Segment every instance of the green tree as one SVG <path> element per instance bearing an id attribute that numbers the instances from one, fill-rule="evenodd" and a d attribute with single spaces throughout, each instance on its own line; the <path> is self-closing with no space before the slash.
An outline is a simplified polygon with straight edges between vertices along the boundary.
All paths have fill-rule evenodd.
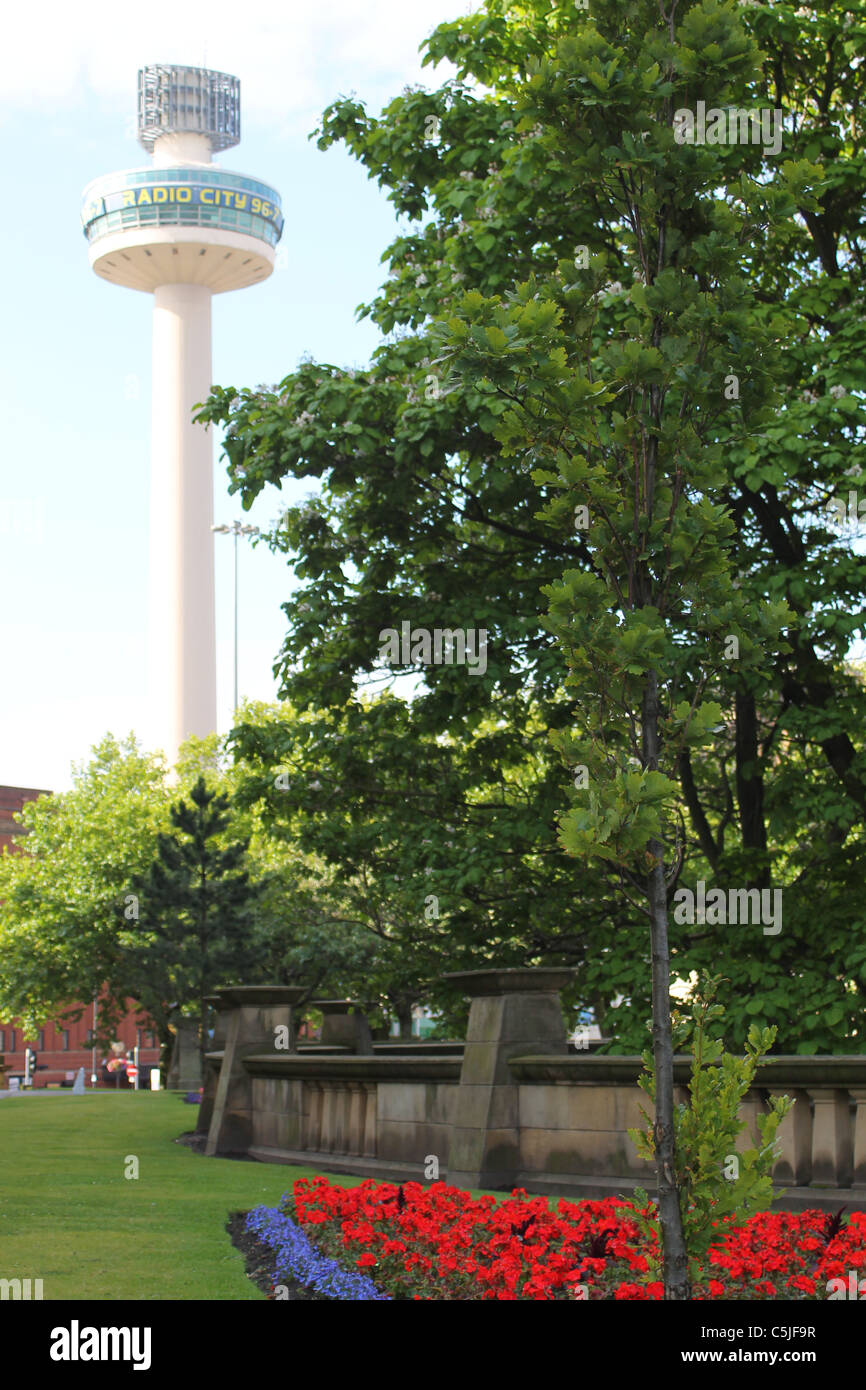
<path id="1" fill-rule="evenodd" d="M 738 1154 L 732 1150 L 745 1127 L 739 1106 L 751 1087 L 759 1064 L 773 1042 L 773 1028 L 751 1027 L 742 1059 L 724 1051 L 724 1039 L 711 1036 L 714 1024 L 724 1016 L 722 1008 L 713 1003 L 719 980 L 709 978 L 693 996 L 689 1012 L 677 1011 L 674 1016 L 674 1034 L 677 1051 L 692 1054 L 687 1103 L 677 1105 L 674 1116 L 675 1129 L 674 1162 L 691 1277 L 696 1278 L 710 1248 L 728 1228 L 744 1224 L 756 1211 L 769 1210 L 773 1198 L 772 1169 L 776 1159 L 775 1140 L 778 1126 L 793 1104 L 789 1097 L 773 1097 L 768 1114 L 756 1116 L 757 1144 Z M 655 1148 L 655 1136 L 651 1118 L 642 1110 L 647 1130 L 628 1130 L 640 1156 L 652 1160 Z M 638 1082 L 653 1101 L 655 1097 L 654 1060 L 648 1051 L 643 1056 L 645 1071 Z M 652 1217 L 638 1216 L 639 1224 L 658 1233 L 658 1224 Z M 634 1192 L 638 1208 L 647 1208 L 648 1196 L 640 1187 Z"/>
<path id="2" fill-rule="evenodd" d="M 684 809 L 684 882 L 785 884 L 785 930 L 759 946 L 728 933 L 724 1003 L 732 1037 L 744 1043 L 751 1021 L 778 1025 L 778 1050 L 865 1049 L 866 932 L 857 887 L 863 874 L 866 701 L 844 654 L 863 623 L 864 562 L 826 511 L 863 474 L 864 410 L 857 365 L 864 355 L 862 201 L 866 188 L 860 112 L 866 33 L 861 10 L 818 6 L 808 25 L 789 7 L 680 5 L 667 25 L 655 4 L 608 3 L 597 13 L 538 0 L 518 5 L 490 1 L 479 14 L 438 27 L 424 61 L 451 60 L 458 74 L 435 91 L 408 90 L 374 118 L 353 98 L 330 106 L 317 133 L 321 148 L 342 140 L 386 190 L 406 224 L 386 253 L 391 277 L 373 303 L 360 307 L 387 335 L 363 372 L 308 362 L 270 391 L 215 390 L 203 418 L 226 422 L 230 485 L 248 507 L 265 486 L 289 476 L 321 480 L 321 495 L 289 510 L 271 543 L 294 558 L 302 584 L 281 658 L 283 692 L 300 709 L 344 705 L 358 681 L 379 680 L 377 631 L 400 621 L 489 629 L 486 678 L 468 681 L 451 667 L 418 669 L 408 737 L 471 740 L 485 720 L 500 733 L 489 745 L 489 781 L 503 781 L 535 728 L 567 728 L 576 692 L 561 683 L 561 666 L 539 594 L 568 567 L 592 575 L 592 550 L 567 511 L 542 525 L 530 467 L 513 467 L 495 434 L 505 403 L 465 379 L 446 383 L 430 324 L 435 314 L 457 311 L 465 287 L 492 297 L 535 274 L 543 282 L 568 260 L 567 284 L 581 282 L 584 258 L 606 256 L 606 276 L 593 306 L 592 351 L 623 336 L 634 313 L 635 257 L 629 198 L 665 194 L 656 135 L 660 83 L 640 94 L 623 77 L 623 64 L 649 72 L 660 34 L 681 34 L 680 102 L 724 102 L 731 60 L 719 57 L 736 21 L 742 63 L 736 99 L 749 108 L 772 101 L 786 111 L 783 150 L 766 156 L 759 145 L 675 147 L 676 159 L 698 162 L 679 232 L 686 242 L 712 219 L 713 244 L 729 250 L 749 204 L 748 234 L 736 246 L 744 296 L 772 317 L 774 418 L 740 436 L 726 429 L 738 402 L 716 423 L 727 466 L 720 499 L 737 525 L 727 547 L 744 604 L 786 601 L 795 619 L 760 671 L 738 660 L 718 664 L 702 689 L 722 710 L 711 742 L 683 746 L 676 770 Z M 576 889 L 562 873 L 547 888 L 563 942 L 583 940 L 582 1003 L 599 1005 L 621 1051 L 642 1050 L 649 957 L 633 938 L 638 915 L 628 902 L 611 907 L 605 884 L 588 873 Z M 673 923 L 671 944 L 680 977 L 707 971 L 718 952 L 718 929 Z M 548 807 L 569 783 L 546 749 L 536 757 L 537 855 L 550 854 Z M 747 414 L 764 388 L 745 342 L 730 338 L 724 375 L 737 375 Z M 568 46 L 557 87 L 539 66 Z M 682 697 L 691 703 L 704 672 L 682 670 Z M 544 959 L 558 960 L 556 933 L 538 945 Z M 404 819 L 397 804 L 388 831 L 399 844 Z M 698 274 L 703 293 L 717 271 L 710 262 Z M 814 896 L 824 903 L 821 932 L 814 931 Z M 528 120 L 526 93 L 539 96 Z"/>
<path id="3" fill-rule="evenodd" d="M 72 791 L 44 796 L 24 807 L 18 852 L 0 854 L 0 1014 L 18 1018 L 31 1032 L 68 1011 L 77 1002 L 99 995 L 100 1040 L 107 1045 L 130 1000 L 146 1004 L 167 1060 L 171 1049 L 178 1002 L 170 970 L 159 977 L 155 972 L 156 955 L 144 949 L 133 881 L 147 872 L 157 853 L 158 834 L 171 832 L 171 805 L 179 793 L 186 796 L 202 775 L 232 800 L 230 821 L 215 845 L 249 839 L 248 870 L 257 890 L 249 909 L 247 948 L 238 969 L 246 983 L 278 981 L 306 985 L 310 993 L 348 992 L 350 983 L 362 978 L 366 943 L 350 923 L 323 866 L 289 840 L 264 832 L 260 810 L 238 806 L 233 795 L 248 769 L 230 762 L 218 737 L 186 742 L 179 758 L 176 785 L 169 786 L 164 762 L 143 752 L 133 736 L 121 742 L 108 735 L 94 750 L 90 762 L 74 768 Z"/>
<path id="4" fill-rule="evenodd" d="M 210 788 L 201 774 L 185 798 L 172 805 L 170 813 L 171 832 L 157 834 L 156 854 L 146 873 L 134 875 L 131 884 L 138 915 L 132 928 L 125 913 L 120 916 L 121 932 L 131 943 L 138 968 L 137 996 L 148 1006 L 170 999 L 170 1006 L 180 1011 L 192 1007 L 198 1020 L 202 1067 L 207 1046 L 207 995 L 244 970 L 248 957 L 248 928 L 256 889 L 245 866 L 249 839 L 223 843 L 231 822 L 229 796 Z"/>
<path id="5" fill-rule="evenodd" d="M 22 829 L 17 851 L 0 854 L 0 1015 L 18 1018 L 31 1033 L 78 1001 L 100 996 L 100 1039 L 107 1044 L 134 991 L 117 930 L 118 914 L 131 906 L 127 896 L 133 875 L 146 867 L 153 854 L 165 802 L 165 767 L 158 759 L 142 751 L 132 734 L 122 742 L 108 734 L 93 750 L 91 761 L 74 766 L 72 790 L 27 803 L 19 817 Z M 163 1048 L 170 1044 L 169 1022 L 166 1015 L 152 1014 Z"/>
<path id="6" fill-rule="evenodd" d="M 763 683 L 768 653 L 786 648 L 781 631 L 791 616 L 783 600 L 764 602 L 742 591 L 732 555 L 735 526 L 727 504 L 729 449 L 745 450 L 774 419 L 776 351 L 785 323 L 755 301 L 742 274 L 742 247 L 753 244 L 765 224 L 790 220 L 821 170 L 790 166 L 770 189 L 749 177 L 750 151 L 681 143 L 674 124 L 695 91 L 710 91 L 721 109 L 749 104 L 761 57 L 731 8 L 709 3 L 685 9 L 678 27 L 661 11 L 616 38 L 592 21 L 538 60 L 521 91 L 524 127 L 542 120 L 547 154 L 616 208 L 623 284 L 610 285 L 607 250 L 601 245 L 543 279 L 532 277 L 503 298 L 467 292 L 461 311 L 442 325 L 447 357 L 504 405 L 497 433 L 506 453 L 532 472 L 545 500 L 540 514 L 555 524 L 573 516 L 591 552 L 592 571 L 571 569 L 545 591 L 551 600 L 549 624 L 561 644 L 571 683 L 581 693 L 572 728 L 553 735 L 564 759 L 587 775 L 561 822 L 560 841 L 569 853 L 610 865 L 628 892 L 639 894 L 650 926 L 656 1158 L 666 1298 L 689 1298 L 690 1283 L 676 1175 L 668 897 L 680 874 L 685 849 L 677 773 L 687 750 L 710 741 L 723 712 L 706 687 L 723 683 L 724 662 L 733 655 L 746 688 Z M 622 294 L 627 309 L 615 333 L 598 340 L 597 304 L 610 293 Z"/>
<path id="7" fill-rule="evenodd" d="M 551 760 L 543 728 L 536 726 L 517 739 L 512 731 L 481 721 L 464 736 L 421 734 L 407 702 L 387 695 L 350 702 L 344 709 L 293 714 L 288 705 L 247 711 L 234 736 L 240 803 L 260 813 L 265 842 L 285 841 L 306 857 L 313 903 L 322 920 L 350 931 L 352 940 L 368 944 L 347 974 L 355 980 L 350 989 L 379 1015 L 397 1017 L 403 1033 L 409 1033 L 414 1003 L 432 1004 L 458 1032 L 466 1020 L 466 1002 L 441 978 L 449 969 L 532 964 L 552 958 L 575 967 L 576 983 L 564 1002 L 577 1008 L 590 985 L 586 979 L 595 965 L 588 942 L 590 925 L 599 937 L 617 908 L 612 892 L 596 904 L 587 893 L 578 920 L 562 922 L 560 911 L 573 886 L 570 862 L 548 840 L 561 793 L 539 774 L 539 763 Z"/>

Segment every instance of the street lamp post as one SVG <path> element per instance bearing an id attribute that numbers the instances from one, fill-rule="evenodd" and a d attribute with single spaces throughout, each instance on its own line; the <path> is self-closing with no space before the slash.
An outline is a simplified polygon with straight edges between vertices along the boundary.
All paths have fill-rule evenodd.
<path id="1" fill-rule="evenodd" d="M 93 1045 L 91 1051 L 91 1085 L 94 1089 L 97 1084 L 96 1061 L 96 1038 L 98 1018 L 98 997 L 94 994 L 93 1001 Z"/>
<path id="2" fill-rule="evenodd" d="M 212 525 L 211 530 L 215 532 L 234 535 L 234 703 L 233 708 L 236 712 L 238 706 L 238 538 L 240 534 L 251 535 L 260 535 L 260 529 L 255 526 L 243 524 L 236 520 L 230 525 L 224 524 Z"/>

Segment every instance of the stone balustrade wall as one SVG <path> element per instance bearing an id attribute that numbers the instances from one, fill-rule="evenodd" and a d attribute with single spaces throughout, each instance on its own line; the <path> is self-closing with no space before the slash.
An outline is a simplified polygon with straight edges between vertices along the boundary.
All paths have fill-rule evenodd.
<path id="1" fill-rule="evenodd" d="M 623 1178 L 653 1182 L 652 1166 L 639 1159 L 627 1134 L 629 1127 L 646 1128 L 640 1110 L 653 1114 L 649 1100 L 636 1083 L 643 1066 L 639 1057 L 590 1057 L 559 1059 L 527 1056 L 513 1061 L 511 1069 L 517 1083 L 523 1166 L 518 1179 L 539 1191 L 560 1186 L 559 1176 L 579 1171 L 593 1196 L 621 1187 Z M 773 1056 L 759 1065 L 755 1086 L 745 1095 L 740 1112 L 745 1124 L 734 1148 L 740 1152 L 759 1143 L 757 1116 L 768 1111 L 772 1096 L 787 1095 L 795 1102 L 778 1129 L 773 1181 L 780 1189 L 809 1189 L 809 1200 L 798 1195 L 792 1205 L 826 1205 L 813 1199 L 825 1191 L 828 1203 L 840 1189 L 853 1207 L 866 1210 L 866 1056 L 815 1057 Z M 676 1101 L 686 1101 L 691 1059 L 675 1058 Z"/>
<path id="2" fill-rule="evenodd" d="M 445 1168 L 461 1069 L 461 1058 L 426 1056 L 326 1056 L 300 1053 L 289 1056 L 251 1055 L 243 1061 L 251 1081 L 253 1136 L 248 1155 L 260 1160 L 320 1165 L 332 1171 L 422 1179 L 427 1156 L 433 1155 Z"/>
<path id="3" fill-rule="evenodd" d="M 230 1059 L 227 1047 L 209 1054 L 211 1101 L 207 1116 L 209 1153 L 241 1150 L 253 1158 L 400 1181 L 438 1176 L 460 1187 L 508 1190 L 515 1186 L 577 1198 L 629 1193 L 638 1184 L 653 1190 L 653 1166 L 639 1158 L 627 1130 L 645 1127 L 641 1111 L 652 1112 L 649 1099 L 636 1083 L 642 1068 L 640 1057 L 569 1053 L 558 999 L 566 971 L 478 971 L 457 976 L 473 999 L 466 1045 L 437 1052 L 435 1044 L 375 1044 L 371 1053 L 326 1046 L 278 1052 L 273 1045 L 274 1022 L 282 1016 L 278 991 L 247 1000 L 241 990 L 219 992 L 220 1036 L 245 1042 Z M 747 1126 L 735 1146 L 740 1152 L 757 1141 L 756 1119 L 773 1095 L 788 1094 L 795 1103 L 779 1130 L 773 1183 L 789 1192 L 778 1204 L 794 1209 L 809 1206 L 866 1210 L 866 1056 L 775 1057 L 763 1061 L 740 1110 Z M 675 1060 L 677 1100 L 685 1099 L 691 1061 L 685 1056 Z M 244 1006 L 243 1026 L 232 1024 L 232 1010 Z"/>

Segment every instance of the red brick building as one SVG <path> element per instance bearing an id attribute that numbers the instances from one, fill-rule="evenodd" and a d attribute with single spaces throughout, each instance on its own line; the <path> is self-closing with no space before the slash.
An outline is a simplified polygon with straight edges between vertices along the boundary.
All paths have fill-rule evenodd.
<path id="1" fill-rule="evenodd" d="M 103 1062 L 113 1055 L 102 1047 L 94 1049 L 91 1045 L 95 1008 L 91 1002 L 77 1022 L 62 1018 L 53 1023 L 48 1023 L 34 1036 L 26 1035 L 18 1024 L 0 1022 L 0 1052 L 9 1077 L 23 1077 L 25 1068 L 25 1048 L 29 1046 L 36 1054 L 36 1068 L 31 1077 L 35 1089 L 73 1079 L 79 1068 L 84 1067 L 86 1083 L 90 1085 L 91 1074 L 95 1071 L 98 1085 L 115 1085 L 103 1075 Z M 115 1034 L 117 1041 L 124 1044 L 124 1054 L 131 1053 L 140 1039 L 139 1061 L 143 1070 L 158 1064 L 160 1051 L 156 1037 L 145 1017 L 137 1019 L 131 1008 L 125 1016 Z"/>
<path id="2" fill-rule="evenodd" d="M 89 1002 L 78 1020 L 61 1017 L 41 1029 L 36 1037 L 26 1036 L 15 1020 L 0 1020 L 0 1058 L 4 1058 L 8 1077 L 23 1076 L 25 1067 L 25 1048 L 29 1047 L 36 1052 L 36 1069 L 32 1077 L 34 1088 L 70 1080 L 82 1066 L 89 1086 L 92 1072 L 96 1071 L 99 1085 L 114 1085 L 116 1081 L 104 1079 L 102 1064 L 106 1054 L 103 1048 L 93 1049 L 92 1036 L 95 1024 L 93 1002 Z M 116 1031 L 116 1040 L 124 1045 L 124 1053 L 131 1053 L 136 1045 L 140 1046 L 139 1061 L 143 1069 L 158 1064 L 160 1051 L 150 1020 L 135 1011 L 130 1002 L 130 1008 Z M 22 828 L 13 818 L 13 814 L 20 811 L 26 802 L 48 793 L 40 789 L 0 786 L 0 851 L 21 852 L 22 845 L 14 843 L 13 836 L 22 834 Z M 71 1005 L 64 1013 L 75 1012 L 79 1005 Z"/>
<path id="3" fill-rule="evenodd" d="M 13 836 L 23 834 L 23 828 L 12 818 L 14 813 L 20 812 L 26 802 L 36 800 L 39 796 L 51 794 L 41 789 L 0 786 L 0 854 L 6 848 L 15 851 L 21 848 L 13 842 Z"/>

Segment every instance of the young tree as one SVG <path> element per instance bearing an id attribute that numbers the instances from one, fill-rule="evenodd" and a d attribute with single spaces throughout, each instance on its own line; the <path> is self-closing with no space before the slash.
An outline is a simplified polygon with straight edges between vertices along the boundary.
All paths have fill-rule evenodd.
<path id="1" fill-rule="evenodd" d="M 243 971 L 248 959 L 250 913 L 257 893 L 245 866 L 249 840 L 224 841 L 231 822 L 229 796 L 209 787 L 201 774 L 187 795 L 170 808 L 171 833 L 158 833 L 156 855 L 145 874 L 134 875 L 130 889 L 137 900 L 138 916 L 134 929 L 122 918 L 124 932 L 137 963 L 139 979 L 136 995 L 147 1005 L 153 999 L 170 999 L 178 1011 L 192 1007 L 198 1020 L 202 1067 L 207 1046 L 207 995 Z"/>
<path id="2" fill-rule="evenodd" d="M 791 216 L 811 171 L 793 168 L 770 190 L 748 175 L 751 152 L 679 142 L 675 124 L 696 93 L 712 93 L 713 108 L 739 107 L 749 99 L 760 57 L 730 6 L 690 6 L 675 29 L 673 12 L 642 10 L 643 23 L 618 34 L 612 16 L 561 39 L 536 65 L 520 93 L 524 126 L 541 122 L 549 161 L 568 166 L 578 185 L 591 186 L 604 211 L 585 256 L 559 263 L 556 276 L 529 280 L 503 299 L 470 292 L 442 329 L 447 358 L 506 405 L 497 433 L 506 452 L 531 472 L 545 499 L 541 514 L 557 526 L 570 515 L 592 554 L 590 571 L 571 569 L 545 591 L 551 600 L 549 623 L 561 644 L 578 702 L 573 728 L 553 735 L 567 763 L 585 774 L 561 823 L 560 841 L 569 853 L 611 865 L 627 893 L 639 893 L 650 927 L 656 1156 L 666 1298 L 689 1298 L 688 1265 L 676 1179 L 668 901 L 680 873 L 685 847 L 677 775 L 685 751 L 708 741 L 721 724 L 722 706 L 705 696 L 733 657 L 743 681 L 759 683 L 790 615 L 784 603 L 751 603 L 738 585 L 733 557 L 735 526 L 726 503 L 729 448 L 745 448 L 773 419 L 780 321 L 754 301 L 743 273 L 744 253 L 765 225 Z M 626 309 L 616 334 L 600 336 L 597 305 L 609 295 L 621 297 Z M 620 282 L 609 281 L 604 233 L 616 226 Z"/>

